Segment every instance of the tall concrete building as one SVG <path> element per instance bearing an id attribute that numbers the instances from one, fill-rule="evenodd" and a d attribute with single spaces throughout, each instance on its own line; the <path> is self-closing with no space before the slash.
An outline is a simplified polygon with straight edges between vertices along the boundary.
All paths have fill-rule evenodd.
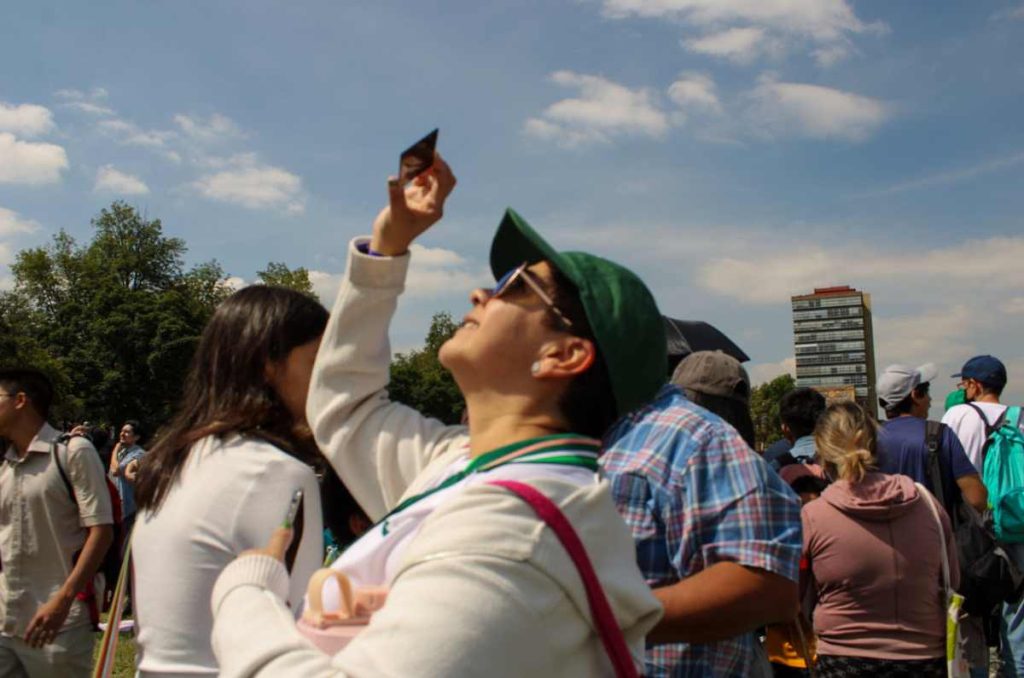
<path id="1" fill-rule="evenodd" d="M 813 387 L 821 391 L 831 400 L 853 397 L 873 415 L 877 415 L 876 379 L 870 294 L 845 286 L 815 288 L 812 294 L 791 297 L 792 304 L 797 386 Z"/>

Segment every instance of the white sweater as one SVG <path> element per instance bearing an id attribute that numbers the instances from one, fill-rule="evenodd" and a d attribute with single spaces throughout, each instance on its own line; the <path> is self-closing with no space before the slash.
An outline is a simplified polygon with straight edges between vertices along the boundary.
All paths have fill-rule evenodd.
<path id="1" fill-rule="evenodd" d="M 323 548 L 322 521 L 318 484 L 311 468 L 267 442 L 234 437 L 222 443 L 211 436 L 194 445 L 180 477 L 157 512 L 140 511 L 133 538 L 135 609 L 138 624 L 139 668 L 141 676 L 216 675 L 219 669 L 210 642 L 213 621 L 208 601 L 220 572 L 245 549 L 264 548 L 273 530 L 283 522 L 294 490 L 304 490 L 302 537 L 295 560 L 293 585 L 280 592 L 298 612 L 304 593 L 304 583 L 321 564 Z"/>
<path id="2" fill-rule="evenodd" d="M 227 568 L 217 582 L 212 601 L 214 616 L 213 644 L 224 676 L 489 676 L 607 676 L 611 669 L 592 624 L 584 587 L 564 548 L 524 502 L 503 489 L 477 482 L 436 508 L 405 550 L 403 564 L 393 578 L 388 602 L 356 640 L 333 658 L 313 649 L 299 634 L 281 599 L 289 581 L 280 564 L 268 557 L 241 558 Z M 376 520 L 405 497 L 431 486 L 466 450 L 466 430 L 428 419 L 411 409 L 388 401 L 385 391 L 390 356 L 387 329 L 405 278 L 409 257 L 373 258 L 359 253 L 350 246 L 348 269 L 316 361 L 307 413 L 320 447 L 367 512 Z M 635 660 L 642 661 L 644 637 L 661 615 L 661 607 L 647 587 L 635 563 L 632 537 L 617 513 L 604 480 L 581 486 L 550 477 L 530 481 L 561 508 L 582 538 Z"/>

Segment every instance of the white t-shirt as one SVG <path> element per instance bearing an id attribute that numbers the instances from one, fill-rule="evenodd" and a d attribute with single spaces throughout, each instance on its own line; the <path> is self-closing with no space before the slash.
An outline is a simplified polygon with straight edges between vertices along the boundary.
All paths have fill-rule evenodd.
<path id="1" fill-rule="evenodd" d="M 958 437 L 970 461 L 981 474 L 983 465 L 982 452 L 986 440 L 985 425 L 978 413 L 971 405 L 961 404 L 950 408 L 942 418 L 942 423 L 946 424 Z M 974 402 L 973 404 L 982 410 L 989 425 L 993 425 L 1006 409 L 1006 405 L 996 403 Z"/>
<path id="2" fill-rule="evenodd" d="M 312 468 L 268 443 L 235 436 L 223 442 L 209 436 L 194 445 L 181 475 L 156 513 L 140 510 L 131 547 L 134 561 L 135 612 L 138 625 L 139 675 L 217 675 L 217 663 L 211 647 L 212 617 L 210 601 L 214 584 L 221 571 L 244 550 L 265 547 L 272 531 L 282 523 L 296 488 L 304 491 L 303 525 L 302 536 L 294 564 L 288 603 L 297 615 L 300 610 L 306 583 L 323 561 L 322 517 L 318 485 Z"/>

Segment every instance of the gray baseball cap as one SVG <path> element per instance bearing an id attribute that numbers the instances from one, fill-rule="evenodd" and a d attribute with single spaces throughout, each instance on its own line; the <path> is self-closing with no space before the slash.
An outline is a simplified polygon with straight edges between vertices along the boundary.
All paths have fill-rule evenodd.
<path id="1" fill-rule="evenodd" d="M 938 373 L 934 364 L 928 363 L 915 368 L 897 364 L 888 366 L 877 380 L 876 386 L 877 396 L 888 405 L 893 406 L 899 403 L 909 395 L 917 386 L 934 380 Z"/>
<path id="2" fill-rule="evenodd" d="M 749 402 L 750 390 L 750 380 L 746 371 L 737 359 L 720 351 L 699 351 L 690 354 L 684 358 L 676 368 L 671 378 L 671 382 L 685 389 L 689 389 L 704 394 L 729 398 L 745 403 Z"/>

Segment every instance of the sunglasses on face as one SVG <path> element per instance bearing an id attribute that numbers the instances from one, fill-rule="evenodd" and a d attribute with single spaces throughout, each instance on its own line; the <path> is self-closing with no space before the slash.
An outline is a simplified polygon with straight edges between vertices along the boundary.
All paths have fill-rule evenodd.
<path id="1" fill-rule="evenodd" d="M 524 284 L 530 288 L 567 328 L 572 328 L 572 323 L 556 305 L 550 296 L 541 285 L 527 269 L 528 263 L 524 262 L 501 277 L 496 283 L 491 292 L 491 297 L 495 298 L 522 290 Z"/>

